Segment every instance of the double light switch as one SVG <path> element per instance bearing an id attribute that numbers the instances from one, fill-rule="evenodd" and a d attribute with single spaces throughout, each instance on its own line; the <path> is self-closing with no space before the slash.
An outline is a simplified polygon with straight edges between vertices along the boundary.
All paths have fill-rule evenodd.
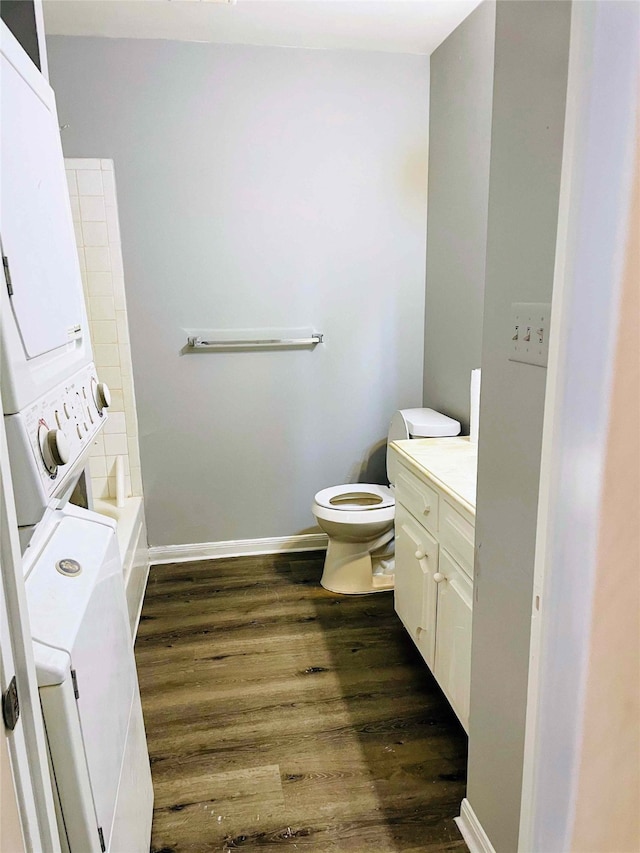
<path id="1" fill-rule="evenodd" d="M 509 360 L 524 363 L 545 367 L 547 366 L 551 305 L 547 303 L 512 303 L 511 314 Z"/>

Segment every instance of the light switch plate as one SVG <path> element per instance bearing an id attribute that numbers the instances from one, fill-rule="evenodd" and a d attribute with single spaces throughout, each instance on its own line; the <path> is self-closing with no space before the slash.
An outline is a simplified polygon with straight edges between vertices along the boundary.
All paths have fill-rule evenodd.
<path id="1" fill-rule="evenodd" d="M 511 313 L 509 360 L 543 367 L 547 367 L 551 308 L 550 303 L 513 303 Z"/>

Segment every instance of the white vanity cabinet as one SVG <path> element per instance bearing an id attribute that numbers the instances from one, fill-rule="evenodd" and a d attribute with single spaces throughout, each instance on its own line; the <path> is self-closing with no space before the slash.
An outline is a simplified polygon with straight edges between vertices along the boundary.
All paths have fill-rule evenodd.
<path id="1" fill-rule="evenodd" d="M 464 438 L 400 441 L 392 444 L 396 505 L 395 609 L 466 730 L 468 726 L 469 707 L 475 508 L 476 448 Z"/>

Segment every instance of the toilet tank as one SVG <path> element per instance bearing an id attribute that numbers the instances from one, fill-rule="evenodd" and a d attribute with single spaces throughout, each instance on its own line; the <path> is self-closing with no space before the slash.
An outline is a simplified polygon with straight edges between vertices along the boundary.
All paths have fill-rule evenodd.
<path id="1" fill-rule="evenodd" d="M 459 422 L 431 409 L 425 408 L 413 408 L 396 411 L 391 420 L 388 433 L 387 454 L 387 474 L 389 481 L 393 486 L 395 479 L 394 465 L 389 445 L 393 441 L 404 439 L 434 437 L 449 437 L 458 435 L 462 429 Z"/>

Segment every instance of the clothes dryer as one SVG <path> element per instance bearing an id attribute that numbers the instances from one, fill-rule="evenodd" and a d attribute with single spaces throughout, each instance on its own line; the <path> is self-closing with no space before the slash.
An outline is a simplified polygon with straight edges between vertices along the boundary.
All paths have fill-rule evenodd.
<path id="1" fill-rule="evenodd" d="M 17 413 L 93 360 L 60 138 L 54 93 L 46 80 L 31 61 L 5 24 L 0 22 L 0 72 L 2 80 L 2 97 L 0 105 L 0 147 L 2 151 L 0 194 L 0 231 L 4 280 L 0 293 L 2 381 L 2 401 L 5 415 Z"/>
<path id="2" fill-rule="evenodd" d="M 0 235 L 4 280 L 0 293 L 0 326 L 1 392 L 21 539 L 24 548 L 51 501 L 65 502 L 87 461 L 92 443 L 105 421 L 109 398 L 108 388 L 99 382 L 92 361 L 92 353 L 53 90 L 4 23 L 0 21 L 0 56 L 2 83 L 0 142 L 2 153 L 0 191 Z"/>
<path id="3" fill-rule="evenodd" d="M 25 583 L 41 701 L 45 720 L 61 846 L 68 853 L 141 853 L 149 850 L 152 804 L 152 787 L 122 571 L 114 521 L 67 503 L 85 468 L 92 443 L 105 422 L 109 390 L 99 382 L 94 368 L 53 91 L 4 23 L 0 21 L 1 131 L 0 234 L 4 280 L 0 289 L 0 326 L 1 392 L 26 579 Z"/>

